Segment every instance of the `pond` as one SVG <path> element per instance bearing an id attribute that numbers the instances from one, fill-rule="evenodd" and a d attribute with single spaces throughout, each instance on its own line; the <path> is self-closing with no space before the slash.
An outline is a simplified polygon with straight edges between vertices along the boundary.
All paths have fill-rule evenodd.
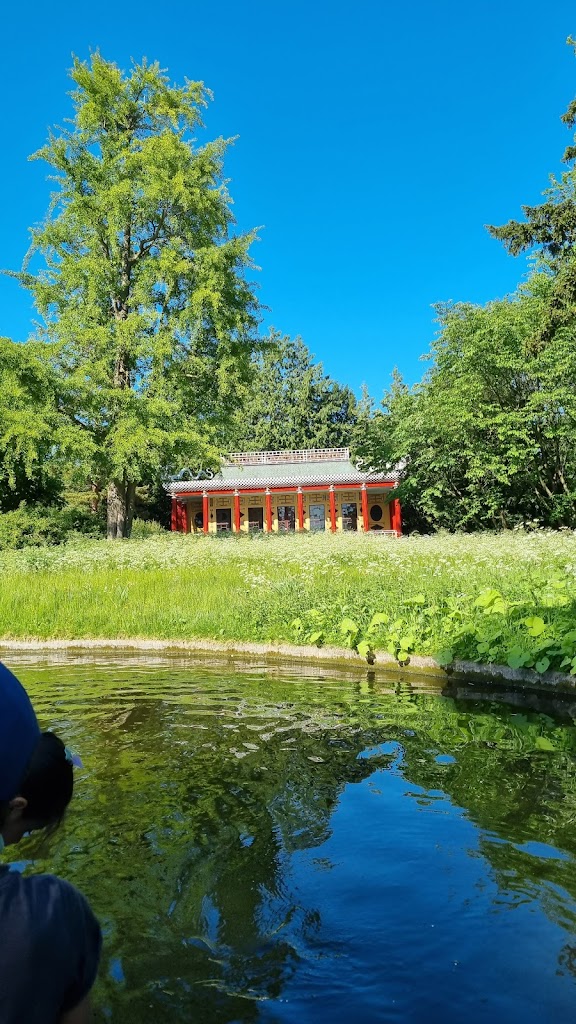
<path id="1" fill-rule="evenodd" d="M 576 740 L 571 703 L 523 706 L 519 696 L 491 692 L 482 700 L 465 688 L 449 696 L 408 685 L 332 678 L 302 678 L 176 663 L 172 664 L 15 665 L 31 692 L 43 724 L 60 732 L 84 760 L 72 809 L 60 831 L 45 841 L 34 837 L 18 850 L 18 870 L 53 870 L 77 884 L 88 896 L 103 925 L 105 943 L 101 974 L 95 993 L 96 1021 L 123 1024 L 169 1022 L 315 1022 L 467 1022 L 573 1020 L 576 995 Z"/>

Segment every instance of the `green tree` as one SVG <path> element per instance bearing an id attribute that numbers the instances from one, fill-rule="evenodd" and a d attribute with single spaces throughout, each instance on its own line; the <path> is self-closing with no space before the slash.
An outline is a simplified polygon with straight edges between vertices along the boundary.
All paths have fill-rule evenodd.
<path id="1" fill-rule="evenodd" d="M 300 337 L 293 339 L 272 330 L 266 346 L 253 357 L 253 377 L 249 387 L 245 388 L 243 401 L 239 405 L 233 430 L 226 438 L 228 446 L 241 450 L 277 450 L 348 446 L 351 442 L 358 415 L 358 404 L 352 391 L 325 374 L 321 363 L 315 363 L 311 354 Z"/>
<path id="2" fill-rule="evenodd" d="M 246 277 L 253 234 L 233 235 L 230 202 L 222 172 L 227 142 L 221 139 L 199 146 L 190 134 L 199 129 L 208 94 L 201 83 L 186 81 L 183 87 L 172 86 L 157 64 L 134 64 L 128 75 L 96 53 L 88 63 L 75 59 L 72 68 L 74 116 L 68 129 L 50 133 L 47 144 L 34 155 L 55 169 L 56 189 L 45 222 L 32 232 L 31 252 L 43 256 L 45 268 L 33 273 L 29 263 L 17 277 L 31 291 L 43 321 L 43 359 L 59 377 L 58 412 L 76 429 L 85 477 L 94 488 L 108 488 L 108 537 L 124 537 L 130 534 L 136 486 L 186 463 L 217 459 L 216 427 L 237 403 L 237 391 L 248 369 L 257 321 L 257 303 Z"/>
<path id="3" fill-rule="evenodd" d="M 371 420 L 358 453 L 372 466 L 402 463 L 404 478 L 399 495 L 432 526 L 459 529 L 498 528 L 532 520 L 551 526 L 576 525 L 576 350 L 564 332 L 558 330 L 543 349 L 532 344 L 548 308 L 555 281 L 547 274 L 537 274 L 511 298 L 481 307 L 461 303 L 438 308 L 441 329 L 429 355 L 433 364 L 421 383 L 409 389 L 398 376 L 384 399 L 384 408 Z"/>

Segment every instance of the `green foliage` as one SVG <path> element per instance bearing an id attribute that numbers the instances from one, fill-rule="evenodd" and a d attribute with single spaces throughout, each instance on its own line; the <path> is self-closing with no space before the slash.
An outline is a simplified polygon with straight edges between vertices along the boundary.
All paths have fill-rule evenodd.
<path id="1" fill-rule="evenodd" d="M 355 641 L 359 631 L 359 627 L 353 620 L 346 616 L 340 623 L 340 631 L 345 638 L 348 646 L 355 646 Z"/>
<path id="2" fill-rule="evenodd" d="M 42 346 L 33 343 L 17 344 L 5 338 L 0 338 L 0 511 L 8 511 L 17 507 L 23 499 L 48 504 L 58 500 L 62 487 L 62 473 L 65 465 L 75 460 L 82 448 L 82 439 L 77 437 L 77 430 L 60 414 L 58 406 L 58 380 L 53 368 L 41 358 Z"/>
<path id="3" fill-rule="evenodd" d="M 157 522 L 165 529 L 171 529 L 171 503 L 166 491 L 162 480 L 158 479 L 145 486 L 136 488 L 134 512 L 135 517 L 148 521 L 153 520 Z"/>
<path id="4" fill-rule="evenodd" d="M 298 643 L 303 643 L 321 647 L 325 640 L 326 616 L 324 612 L 314 608 L 305 611 L 302 616 L 292 620 L 290 624 L 294 640 Z"/>
<path id="5" fill-rule="evenodd" d="M 165 531 L 164 527 L 155 520 L 146 520 L 135 518 L 133 522 L 131 537 L 136 540 L 144 540 L 151 537 L 161 536 Z"/>
<path id="6" fill-rule="evenodd" d="M 313 643 L 332 638 L 337 629 L 347 646 L 352 647 L 363 657 L 374 661 L 378 650 L 385 650 L 401 664 L 408 664 L 411 653 L 432 654 L 439 665 L 447 666 L 457 658 L 486 663 L 505 663 L 514 668 L 531 667 L 542 673 L 551 668 L 576 673 L 576 632 L 573 628 L 573 605 L 567 618 L 560 614 L 548 622 L 538 615 L 523 615 L 530 603 L 540 608 L 546 599 L 541 592 L 532 593 L 530 600 L 509 602 L 496 590 L 484 592 L 474 599 L 448 597 L 438 603 L 430 604 L 407 599 L 397 609 L 403 613 L 393 619 L 383 612 L 362 616 L 359 623 L 347 617 L 335 626 L 333 618 L 323 614 L 321 632 L 308 633 L 302 625 L 313 615 L 316 623 L 319 613 L 314 609 L 291 623 L 303 641 Z M 498 617 L 498 623 L 486 622 L 486 616 Z M 520 635 L 522 643 L 511 642 Z M 439 641 L 442 646 L 434 650 Z"/>
<path id="7" fill-rule="evenodd" d="M 221 138 L 198 147 L 193 138 L 209 95 L 201 83 L 187 81 L 183 87 L 172 86 L 157 64 L 134 64 L 128 75 L 96 53 L 88 64 L 75 59 L 72 68 L 74 115 L 68 129 L 51 132 L 47 143 L 34 157 L 48 162 L 54 173 L 55 191 L 46 220 L 32 232 L 32 252 L 44 256 L 45 268 L 36 274 L 27 267 L 16 277 L 31 291 L 45 325 L 36 351 L 46 374 L 57 382 L 57 420 L 75 439 L 74 465 L 85 479 L 110 488 L 109 526 L 112 536 L 129 534 L 136 484 L 154 479 L 187 463 L 217 461 L 216 428 L 236 405 L 238 388 L 248 372 L 257 321 L 257 304 L 245 273 L 252 266 L 248 251 L 255 234 L 234 235 L 222 161 L 228 144 Z M 37 446 L 23 453 L 28 465 L 36 458 Z M 41 421 L 28 429 L 31 438 L 44 429 Z"/>
<path id="8" fill-rule="evenodd" d="M 547 582 L 542 581 L 524 600 L 507 601 L 498 589 L 486 589 L 474 599 L 462 595 L 457 598 L 451 597 L 429 604 L 422 594 L 404 600 L 398 608 L 404 613 L 393 619 L 386 613 L 376 612 L 369 619 L 365 614 L 360 625 L 346 617 L 339 625 L 340 631 L 361 656 L 373 661 L 377 650 L 385 650 L 401 664 L 409 663 L 411 653 L 431 653 L 439 665 L 447 666 L 457 658 L 480 662 L 508 664 L 511 668 L 533 668 L 541 674 L 549 669 L 564 670 L 576 675 L 576 632 L 574 628 L 574 604 L 564 592 L 568 581 L 556 579 L 557 597 L 552 603 Z M 545 619 L 537 614 L 524 615 L 529 606 L 540 608 L 557 609 L 556 614 Z M 442 647 L 434 652 L 434 644 L 442 640 Z M 325 633 L 330 634 L 330 625 L 324 623 Z M 521 642 L 511 642 L 520 636 Z"/>
<path id="9" fill-rule="evenodd" d="M 96 538 L 101 532 L 98 522 L 90 512 L 66 507 L 53 506 L 45 507 L 39 505 L 27 506 L 23 503 L 17 509 L 4 513 L 0 513 L 0 551 L 28 547 L 39 547 L 49 544 L 61 544 L 74 535 L 79 533 Z"/>
<path id="10" fill-rule="evenodd" d="M 292 339 L 273 330 L 264 347 L 255 355 L 252 365 L 252 379 L 243 391 L 237 415 L 225 438 L 226 446 L 238 450 L 273 450 L 347 446 L 351 443 L 358 416 L 358 404 L 351 390 L 325 375 L 321 364 L 316 363 L 301 338 Z"/>

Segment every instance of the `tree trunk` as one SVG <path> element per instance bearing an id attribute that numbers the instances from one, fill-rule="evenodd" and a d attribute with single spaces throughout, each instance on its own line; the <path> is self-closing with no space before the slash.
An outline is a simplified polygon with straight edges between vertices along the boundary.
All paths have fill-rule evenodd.
<path id="1" fill-rule="evenodd" d="M 97 482 L 92 481 L 90 484 L 91 497 L 90 500 L 90 511 L 95 515 L 98 513 L 100 497 L 101 487 Z"/>
<path id="2" fill-rule="evenodd" d="M 108 540 L 119 539 L 126 539 L 130 537 L 134 513 L 135 483 L 131 481 L 112 480 L 108 485 L 107 506 L 107 536 Z"/>

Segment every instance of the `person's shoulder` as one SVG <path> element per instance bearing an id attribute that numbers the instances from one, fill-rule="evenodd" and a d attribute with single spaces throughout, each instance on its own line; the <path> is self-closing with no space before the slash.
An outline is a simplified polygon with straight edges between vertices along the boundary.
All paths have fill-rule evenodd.
<path id="1" fill-rule="evenodd" d="M 37 889 L 44 892 L 48 891 L 58 896 L 63 899 L 79 900 L 85 900 L 85 898 L 79 890 L 70 882 L 58 876 L 47 873 L 40 873 L 38 874 L 31 874 L 22 876 L 25 883 L 33 889 Z"/>
<path id="2" fill-rule="evenodd" d="M 61 925 L 70 935 L 75 931 L 85 935 L 91 934 L 94 942 L 99 942 L 100 928 L 86 897 L 68 881 L 50 874 L 32 874 L 26 875 L 12 876 L 12 885 L 18 892 L 18 901 L 27 911 L 31 921 L 36 921 L 38 926 L 43 926 L 42 930 L 49 932 Z"/>
<path id="3" fill-rule="evenodd" d="M 85 901 L 85 897 L 69 882 L 57 876 L 49 874 L 19 874 L 11 871 L 11 877 L 19 879 L 18 885 L 33 898 L 40 897 L 44 899 L 49 898 L 55 900 L 60 900 L 67 902 Z"/>
<path id="4" fill-rule="evenodd" d="M 40 874 L 36 875 L 23 876 L 23 881 L 33 897 L 41 900 L 44 907 L 48 906 L 55 911 L 61 908 L 67 914 L 76 911 L 86 914 L 92 915 L 92 911 L 86 897 L 71 883 L 57 876 L 49 874 Z"/>
<path id="5" fill-rule="evenodd" d="M 46 1006 L 58 1007 L 59 1016 L 81 1003 L 92 986 L 97 972 L 102 940 L 100 927 L 85 897 L 70 883 L 53 875 L 45 874 L 22 875 L 15 872 L 0 872 L 0 919 L 3 925 L 0 940 L 0 1021 L 6 1020 L 2 1013 L 4 1005 L 17 1005 L 30 978 L 34 977 Z M 30 1015 L 31 1020 L 57 1019 L 46 1015 L 44 1010 L 43 1017 Z"/>

